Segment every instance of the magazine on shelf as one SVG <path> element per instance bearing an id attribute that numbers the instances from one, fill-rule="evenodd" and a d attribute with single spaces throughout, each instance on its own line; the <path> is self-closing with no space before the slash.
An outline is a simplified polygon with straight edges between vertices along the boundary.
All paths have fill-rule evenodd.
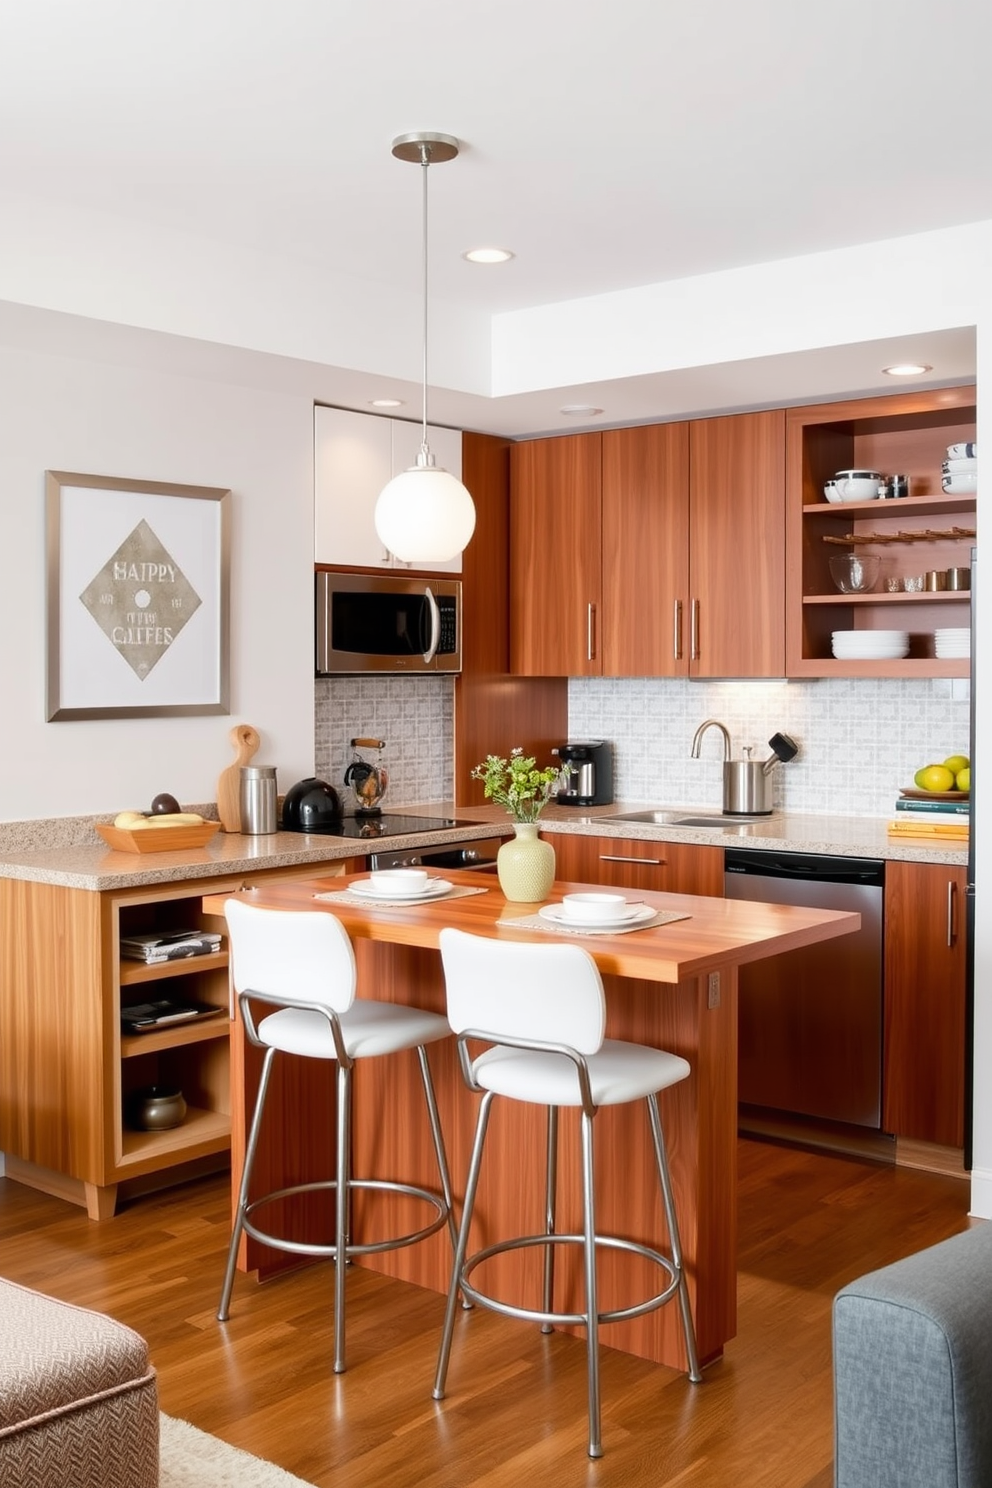
<path id="1" fill-rule="evenodd" d="M 154 932 L 125 935 L 120 938 L 120 954 L 125 958 L 138 960 L 151 964 L 198 955 L 215 953 L 221 948 L 222 935 L 212 932 L 204 932 L 194 929 L 184 929 L 170 932 Z"/>
<path id="2" fill-rule="evenodd" d="M 121 1006 L 121 1022 L 123 1031 L 127 1033 L 149 1032 L 174 1023 L 191 1021 L 216 1015 L 224 1010 L 218 1007 L 189 1000 L 166 998 L 144 1003 Z"/>

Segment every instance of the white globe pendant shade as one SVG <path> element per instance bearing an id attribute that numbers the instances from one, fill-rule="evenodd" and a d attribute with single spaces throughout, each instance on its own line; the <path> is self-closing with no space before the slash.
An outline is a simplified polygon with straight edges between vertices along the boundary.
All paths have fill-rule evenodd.
<path id="1" fill-rule="evenodd" d="M 402 472 L 389 481 L 378 497 L 374 517 L 376 531 L 384 546 L 401 561 L 423 565 L 451 560 L 466 547 L 474 532 L 476 517 L 473 501 L 466 487 L 449 472 L 438 466 L 419 464 Z"/>

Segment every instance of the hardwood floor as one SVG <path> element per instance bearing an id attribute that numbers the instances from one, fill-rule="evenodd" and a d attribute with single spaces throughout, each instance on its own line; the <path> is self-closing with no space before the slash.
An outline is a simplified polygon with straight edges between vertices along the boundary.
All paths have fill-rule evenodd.
<path id="1" fill-rule="evenodd" d="M 825 1488 L 832 1483 L 831 1300 L 844 1282 L 968 1227 L 968 1185 L 956 1179 L 744 1139 L 740 1145 L 739 1334 L 697 1388 L 673 1371 L 605 1349 L 602 1358 L 604 1458 L 594 1464 L 586 1456 L 584 1348 L 581 1339 L 551 1335 L 479 1310 L 459 1319 L 445 1403 L 430 1399 L 443 1300 L 434 1294 L 355 1268 L 349 1277 L 349 1372 L 337 1378 L 331 1372 L 331 1278 L 326 1265 L 298 1272 L 259 1287 L 239 1276 L 228 1325 L 214 1320 L 228 1232 L 228 1183 L 216 1177 L 135 1201 L 110 1222 L 94 1223 L 73 1206 L 0 1179 L 0 1275 L 64 1299 L 110 1313 L 146 1336 L 159 1374 L 161 1408 L 326 1488 L 467 1488 L 516 1488 L 530 1480 L 558 1488 Z"/>

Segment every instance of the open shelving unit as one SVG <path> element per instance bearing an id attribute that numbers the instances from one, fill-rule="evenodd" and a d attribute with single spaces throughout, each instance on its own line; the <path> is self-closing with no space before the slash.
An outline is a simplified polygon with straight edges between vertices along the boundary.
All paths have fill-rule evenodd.
<path id="1" fill-rule="evenodd" d="M 946 496 L 941 489 L 941 466 L 948 444 L 975 439 L 976 393 L 972 386 L 790 409 L 787 414 L 787 670 L 789 676 L 970 677 L 970 659 L 937 659 L 932 639 L 935 629 L 970 624 L 970 591 L 886 592 L 886 579 L 913 577 L 934 569 L 969 567 L 976 538 L 977 496 Z M 832 504 L 825 500 L 824 483 L 836 470 L 852 468 L 907 473 L 912 495 L 901 499 Z M 910 656 L 900 660 L 837 660 L 831 653 L 831 632 L 836 629 L 901 629 L 910 633 Z M 881 575 L 875 590 L 855 596 L 838 593 L 829 574 L 829 555 L 853 548 L 882 557 Z"/>

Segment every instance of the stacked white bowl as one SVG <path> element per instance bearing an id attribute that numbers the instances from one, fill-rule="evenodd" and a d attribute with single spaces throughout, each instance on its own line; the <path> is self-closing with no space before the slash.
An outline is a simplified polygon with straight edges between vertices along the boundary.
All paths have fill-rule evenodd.
<path id="1" fill-rule="evenodd" d="M 946 456 L 942 466 L 942 487 L 945 493 L 955 495 L 974 494 L 977 490 L 977 443 L 961 442 L 948 446 Z"/>
<path id="2" fill-rule="evenodd" d="M 970 657 L 970 630 L 966 628 L 945 628 L 935 630 L 935 654 L 938 659 L 958 659 Z"/>
<path id="3" fill-rule="evenodd" d="M 889 630 L 862 630 L 841 630 L 832 632 L 832 650 L 835 658 L 851 660 L 870 659 L 900 659 L 908 655 L 910 642 L 909 632 Z"/>

